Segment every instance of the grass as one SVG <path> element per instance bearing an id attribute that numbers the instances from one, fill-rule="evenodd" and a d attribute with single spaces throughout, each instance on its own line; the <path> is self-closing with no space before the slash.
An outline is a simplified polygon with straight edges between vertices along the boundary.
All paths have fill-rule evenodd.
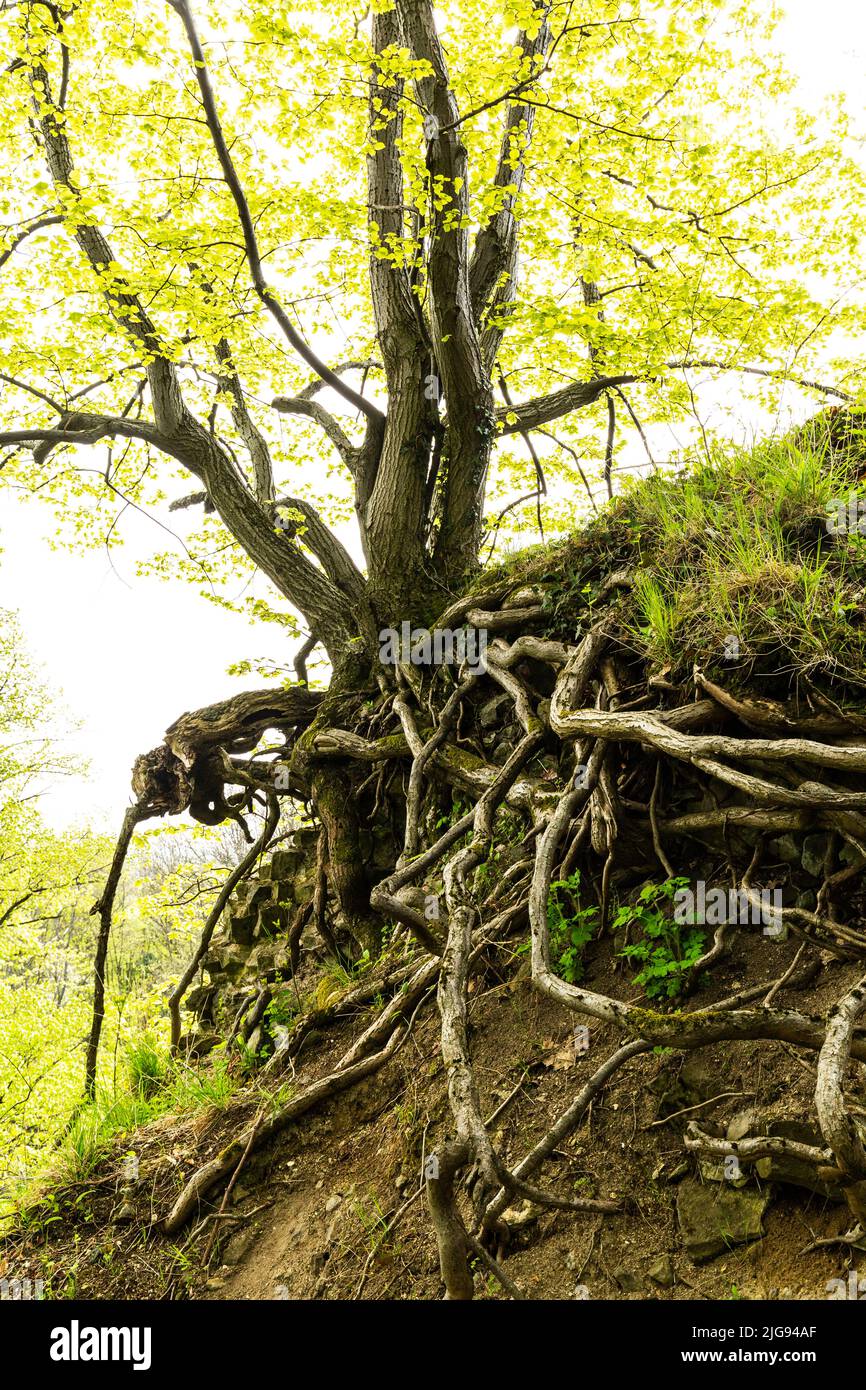
<path id="1" fill-rule="evenodd" d="M 655 474 L 632 482 L 602 515 L 568 537 L 527 558 L 520 581 L 541 583 L 546 591 L 550 633 L 570 641 L 603 615 L 615 637 L 651 668 L 669 671 L 671 680 L 688 679 L 694 662 L 735 690 L 761 680 L 760 694 L 782 698 L 809 682 L 846 705 L 862 705 L 866 674 L 866 537 L 854 531 L 834 534 L 827 519 L 836 515 L 839 500 L 858 499 L 866 516 L 866 448 L 857 435 L 847 452 L 832 451 L 821 432 L 805 430 L 792 437 L 766 441 L 749 450 L 718 447 L 712 459 L 678 474 Z M 603 578 L 624 565 L 632 571 L 631 589 L 601 593 Z"/>

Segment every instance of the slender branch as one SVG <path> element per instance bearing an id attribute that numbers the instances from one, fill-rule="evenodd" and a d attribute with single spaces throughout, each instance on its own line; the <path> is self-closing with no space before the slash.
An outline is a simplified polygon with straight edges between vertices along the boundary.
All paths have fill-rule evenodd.
<path id="1" fill-rule="evenodd" d="M 39 230 L 49 226 L 62 225 L 64 218 L 59 213 L 38 218 L 21 231 L 15 235 L 11 242 L 0 255 L 0 269 L 8 261 L 15 251 L 26 239 Z"/>
<path id="2" fill-rule="evenodd" d="M 371 419 L 382 419 L 383 412 L 370 401 L 351 388 L 329 367 L 321 360 L 294 326 L 279 300 L 268 285 L 264 275 L 260 250 L 249 205 L 225 139 L 205 58 L 188 0 L 168 0 L 171 6 L 179 16 L 187 36 L 207 125 L 226 184 L 234 201 L 240 223 L 253 286 L 259 298 L 272 315 L 293 348 L 318 375 L 347 401 Z"/>

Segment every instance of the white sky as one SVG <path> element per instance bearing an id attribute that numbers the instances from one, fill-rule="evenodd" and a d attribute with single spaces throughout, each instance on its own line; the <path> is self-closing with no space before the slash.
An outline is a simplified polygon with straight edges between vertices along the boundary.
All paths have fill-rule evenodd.
<path id="1" fill-rule="evenodd" d="M 275 627 L 254 624 L 206 603 L 191 586 L 134 577 L 135 557 L 164 542 L 149 522 L 128 513 L 124 525 L 126 548 L 114 556 L 116 575 L 103 551 L 82 556 L 49 550 L 44 538 L 52 520 L 48 510 L 21 504 L 7 492 L 0 494 L 0 606 L 18 610 L 32 652 L 82 728 L 67 744 L 90 761 L 90 776 L 62 781 L 45 796 L 41 807 L 52 823 L 116 828 L 129 797 L 129 772 L 136 755 L 161 743 L 163 731 L 180 713 L 262 684 L 258 675 L 240 680 L 225 673 L 231 661 L 261 656 L 287 663 L 290 653 L 279 648 L 283 640 Z M 862 112 L 866 70 L 866 5 L 854 0 L 788 0 L 778 42 L 801 83 L 800 104 L 814 109 L 827 94 L 846 91 L 853 113 Z"/>

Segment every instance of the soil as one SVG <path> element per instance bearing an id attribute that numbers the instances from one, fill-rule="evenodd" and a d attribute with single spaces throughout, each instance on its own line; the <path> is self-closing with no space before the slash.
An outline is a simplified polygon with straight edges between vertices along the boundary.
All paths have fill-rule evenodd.
<path id="1" fill-rule="evenodd" d="M 248 1122 L 263 1100 L 250 1087 L 244 1104 L 185 1117 L 165 1116 L 136 1132 L 90 1180 L 59 1194 L 57 1220 L 30 1223 L 7 1241 L 0 1273 L 44 1278 L 52 1295 L 94 1299 L 440 1299 L 443 1295 L 435 1244 L 420 1179 L 424 1161 L 449 1134 L 449 1115 L 439 1050 L 438 1017 L 430 999 L 402 1050 L 381 1071 L 301 1119 L 243 1165 L 224 1211 L 220 1188 L 172 1241 L 158 1229 L 187 1176 Z M 506 1215 L 510 1236 L 496 1253 L 509 1277 L 532 1299 L 827 1299 L 829 1280 L 847 1275 L 852 1253 L 839 1247 L 803 1253 L 812 1240 L 838 1235 L 852 1225 L 847 1206 L 791 1185 L 770 1185 L 763 1238 L 697 1263 L 685 1251 L 676 1215 L 678 1183 L 701 1178 L 697 1162 L 684 1148 L 683 1131 L 690 1117 L 716 1125 L 753 1106 L 786 1116 L 809 1114 L 816 1057 L 786 1044 L 759 1042 L 727 1043 L 686 1055 L 657 1050 L 631 1059 L 596 1097 L 578 1129 L 532 1178 L 537 1185 L 560 1195 L 613 1198 L 622 1204 L 618 1214 L 574 1213 L 514 1202 Z M 495 953 L 471 985 L 470 1042 L 485 1115 L 503 1107 L 492 1131 L 495 1145 L 511 1166 L 549 1129 L 587 1079 L 623 1039 L 612 1026 L 590 1023 L 588 1051 L 574 1047 L 574 1017 L 533 990 L 515 938 Z M 792 960 L 797 942 L 771 940 L 754 927 L 738 929 L 727 953 L 704 979 L 689 1006 L 727 997 L 745 982 L 778 980 Z M 858 967 L 827 957 L 806 990 L 782 989 L 773 1002 L 813 1014 L 828 1009 L 858 977 Z M 591 947 L 584 979 L 591 988 L 626 1000 L 639 997 L 631 975 L 607 938 Z M 315 1035 L 294 1065 L 302 1082 L 327 1073 L 366 1020 Z M 139 1158 L 139 1180 L 121 1221 L 122 1162 L 132 1147 Z M 507 1298 L 491 1271 L 476 1269 L 476 1298 Z M 866 1113 L 861 1082 L 850 1098 Z"/>

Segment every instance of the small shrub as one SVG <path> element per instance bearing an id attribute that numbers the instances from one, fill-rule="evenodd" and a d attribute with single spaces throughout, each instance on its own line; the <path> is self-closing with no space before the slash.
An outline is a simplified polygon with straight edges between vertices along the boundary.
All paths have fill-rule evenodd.
<path id="1" fill-rule="evenodd" d="M 620 908 L 613 921 L 614 930 L 636 923 L 641 933 L 641 940 L 624 948 L 620 955 L 639 964 L 640 968 L 635 979 L 649 998 L 674 998 L 681 992 L 687 973 L 703 951 L 706 933 L 700 926 L 677 923 L 668 915 L 669 907 L 677 891 L 689 884 L 686 878 L 673 878 L 664 883 L 647 885 L 639 895 L 637 903 Z"/>

